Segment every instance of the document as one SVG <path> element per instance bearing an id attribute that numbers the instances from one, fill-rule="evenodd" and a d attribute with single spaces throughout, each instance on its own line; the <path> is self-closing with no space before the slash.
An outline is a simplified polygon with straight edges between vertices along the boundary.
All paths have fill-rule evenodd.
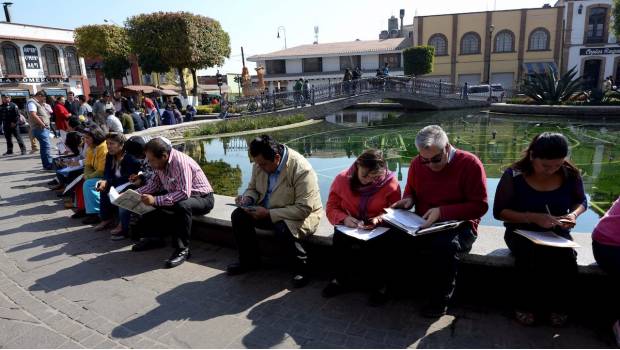
<path id="1" fill-rule="evenodd" d="M 537 244 L 555 247 L 566 248 L 576 248 L 581 246 L 573 241 L 560 236 L 550 231 L 539 232 L 518 229 L 514 232 L 525 237 Z"/>
<path id="2" fill-rule="evenodd" d="M 117 187 L 116 186 L 116 191 L 120 193 L 121 192 L 130 185 L 131 185 L 131 182 L 127 182 L 127 183 L 121 185 Z"/>
<path id="3" fill-rule="evenodd" d="M 111 203 L 117 206 L 128 210 L 140 215 L 142 215 L 155 210 L 155 207 L 144 204 L 141 200 L 141 195 L 137 192 L 130 189 L 120 194 L 115 187 L 111 187 L 108 195 Z"/>
<path id="4" fill-rule="evenodd" d="M 425 221 L 423 218 L 408 210 L 387 208 L 385 210 L 386 214 L 383 215 L 383 219 L 398 228 L 414 236 L 447 230 L 458 227 L 463 221 L 449 221 L 437 222 L 427 228 L 421 229 L 421 227 Z"/>
<path id="5" fill-rule="evenodd" d="M 65 187 L 65 190 L 63 191 L 63 195 L 75 188 L 74 187 L 83 179 L 83 174 L 81 174 L 77 177 Z"/>
<path id="6" fill-rule="evenodd" d="M 347 226 L 343 225 L 336 225 L 336 229 L 341 232 L 347 235 L 360 240 L 367 241 L 371 239 L 379 236 L 388 231 L 390 227 L 376 227 L 371 230 L 367 230 L 359 228 L 351 228 Z"/>

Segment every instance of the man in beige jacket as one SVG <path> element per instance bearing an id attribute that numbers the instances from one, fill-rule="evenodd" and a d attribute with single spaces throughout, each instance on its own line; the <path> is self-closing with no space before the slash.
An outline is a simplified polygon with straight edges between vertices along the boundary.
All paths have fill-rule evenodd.
<path id="1" fill-rule="evenodd" d="M 254 139 L 250 144 L 250 153 L 254 162 L 252 176 L 247 189 L 242 196 L 236 197 L 236 204 L 241 206 L 231 214 L 232 227 L 239 251 L 239 262 L 228 266 L 227 271 L 229 275 L 241 274 L 259 267 L 260 260 L 255 228 L 270 229 L 274 231 L 275 235 L 285 243 L 288 257 L 292 262 L 294 270 L 293 285 L 298 288 L 308 283 L 307 268 L 307 255 L 302 245 L 302 239 L 314 233 L 318 227 L 322 213 L 322 206 L 317 176 L 308 161 L 296 151 L 276 142 L 273 138 L 267 135 L 263 135 Z"/>

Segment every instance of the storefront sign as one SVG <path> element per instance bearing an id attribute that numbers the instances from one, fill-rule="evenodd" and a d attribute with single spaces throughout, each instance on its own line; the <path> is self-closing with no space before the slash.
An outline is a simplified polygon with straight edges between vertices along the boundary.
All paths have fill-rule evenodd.
<path id="1" fill-rule="evenodd" d="M 39 57 L 37 48 L 35 46 L 31 45 L 25 45 L 23 48 L 24 57 L 27 69 L 40 69 Z"/>
<path id="2" fill-rule="evenodd" d="M 0 83 L 64 83 L 68 83 L 70 79 L 66 78 L 31 78 L 28 77 L 24 78 L 0 78 Z"/>
<path id="3" fill-rule="evenodd" d="M 580 49 L 580 55 L 583 56 L 607 55 L 618 54 L 620 54 L 620 47 L 601 47 L 599 48 L 588 48 Z"/>
<path id="4" fill-rule="evenodd" d="M 13 97 L 23 97 L 27 98 L 30 96 L 30 92 L 27 90 L 0 90 L 1 93 Z"/>

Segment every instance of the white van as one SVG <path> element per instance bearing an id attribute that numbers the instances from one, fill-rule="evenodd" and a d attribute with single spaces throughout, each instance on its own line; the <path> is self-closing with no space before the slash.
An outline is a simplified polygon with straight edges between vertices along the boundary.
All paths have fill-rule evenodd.
<path id="1" fill-rule="evenodd" d="M 504 89 L 501 84 L 491 84 L 489 87 L 489 84 L 482 84 L 478 85 L 469 85 L 467 91 L 468 89 L 468 99 L 473 100 L 483 100 L 493 102 L 499 102 L 503 100 L 506 94 Z M 491 93 L 489 93 L 489 88 L 491 88 Z"/>

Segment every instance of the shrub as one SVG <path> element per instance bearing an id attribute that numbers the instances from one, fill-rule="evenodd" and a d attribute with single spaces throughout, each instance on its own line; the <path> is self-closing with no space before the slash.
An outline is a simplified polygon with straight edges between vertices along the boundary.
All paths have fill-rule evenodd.
<path id="1" fill-rule="evenodd" d="M 187 137 L 196 136 L 204 136 L 238 132 L 275 127 L 292 124 L 307 120 L 303 114 L 297 114 L 297 115 L 282 117 L 271 116 L 253 117 L 249 116 L 231 120 L 225 120 L 220 122 L 207 124 L 201 127 L 200 129 L 186 133 Z"/>
<path id="2" fill-rule="evenodd" d="M 435 50 L 433 46 L 418 46 L 410 48 L 403 51 L 404 67 L 404 75 L 414 75 L 416 76 L 431 73 L 433 69 L 434 56 Z"/>
<path id="3" fill-rule="evenodd" d="M 532 75 L 524 80 L 521 88 L 523 93 L 539 104 L 549 104 L 551 105 L 560 104 L 570 100 L 575 95 L 579 93 L 581 88 L 581 78 L 575 77 L 577 73 L 575 66 L 557 79 L 551 69 L 546 69 L 544 73 L 537 73 Z"/>

